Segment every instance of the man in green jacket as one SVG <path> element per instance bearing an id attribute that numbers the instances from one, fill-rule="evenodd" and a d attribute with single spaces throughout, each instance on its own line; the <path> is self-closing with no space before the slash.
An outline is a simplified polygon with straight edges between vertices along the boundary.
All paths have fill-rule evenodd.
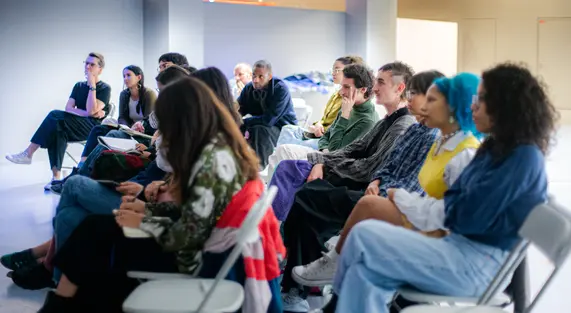
<path id="1" fill-rule="evenodd" d="M 338 150 L 344 147 L 368 132 L 375 124 L 379 119 L 374 103 L 371 101 L 374 78 L 372 71 L 364 65 L 358 64 L 353 64 L 345 67 L 343 71 L 343 78 L 341 86 L 340 95 L 343 97 L 341 109 L 336 119 L 318 143 L 318 149 L 325 152 Z M 305 160 L 308 153 L 316 151 L 311 148 L 293 144 L 288 144 L 277 147 L 274 153 L 269 158 L 268 178 L 272 175 L 277 165 L 284 160 Z"/>

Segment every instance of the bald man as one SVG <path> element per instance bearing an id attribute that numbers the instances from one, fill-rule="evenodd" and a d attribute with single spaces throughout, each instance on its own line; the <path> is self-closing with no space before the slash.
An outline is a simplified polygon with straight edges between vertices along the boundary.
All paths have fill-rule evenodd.
<path id="1" fill-rule="evenodd" d="M 245 85 L 246 85 L 252 81 L 252 68 L 249 64 L 245 63 L 238 63 L 234 69 L 234 78 L 230 82 L 233 94 L 235 99 L 239 97 Z"/>

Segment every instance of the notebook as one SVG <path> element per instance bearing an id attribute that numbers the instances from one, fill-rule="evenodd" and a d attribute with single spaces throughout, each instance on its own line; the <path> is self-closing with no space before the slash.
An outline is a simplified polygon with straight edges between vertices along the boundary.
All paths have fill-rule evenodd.
<path id="1" fill-rule="evenodd" d="M 131 138 L 127 139 L 121 138 L 108 137 L 100 136 L 98 140 L 100 144 L 106 147 L 110 150 L 127 153 L 132 153 L 141 154 L 141 152 L 137 150 L 136 146 L 137 146 L 138 142 Z"/>

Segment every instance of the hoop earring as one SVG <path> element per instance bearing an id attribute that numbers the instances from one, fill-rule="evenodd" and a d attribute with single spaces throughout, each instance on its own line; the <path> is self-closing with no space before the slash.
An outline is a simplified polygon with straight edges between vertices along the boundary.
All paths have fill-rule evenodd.
<path id="1" fill-rule="evenodd" d="M 452 116 L 449 117 L 449 122 L 450 124 L 454 124 L 455 122 L 455 118 Z"/>
<path id="2" fill-rule="evenodd" d="M 142 88 L 142 84 L 138 83 L 137 87 L 138 85 L 138 89 L 141 89 Z"/>

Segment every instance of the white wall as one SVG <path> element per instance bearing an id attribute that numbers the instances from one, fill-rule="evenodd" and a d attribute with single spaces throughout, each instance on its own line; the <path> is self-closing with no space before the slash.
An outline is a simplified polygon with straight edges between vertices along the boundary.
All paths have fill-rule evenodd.
<path id="1" fill-rule="evenodd" d="M 0 116 L 0 155 L 10 152 L 19 152 L 27 146 L 32 135 L 47 113 L 53 109 L 63 109 L 75 82 L 83 79 L 83 62 L 89 52 L 96 51 L 104 54 L 107 64 L 102 78 L 113 87 L 112 100 L 117 104 L 119 93 L 122 87 L 122 68 L 129 64 L 143 65 L 143 19 L 142 0 L 100 0 L 96 2 L 85 0 L 52 0 L 46 1 L 26 0 L 0 1 L 0 105 L 2 112 Z"/>
<path id="2" fill-rule="evenodd" d="M 245 62 L 252 63 L 260 59 L 266 59 L 272 63 L 276 75 L 282 77 L 297 72 L 303 72 L 311 70 L 329 71 L 335 59 L 345 54 L 345 14 L 340 12 L 323 11 L 227 4 L 205 3 L 204 8 L 204 57 L 206 66 L 216 65 L 227 75 L 232 75 L 233 68 L 237 62 Z"/>
<path id="3" fill-rule="evenodd" d="M 416 72 L 436 69 L 448 76 L 454 75 L 457 71 L 457 56 L 458 34 L 458 27 L 457 23 L 410 19 L 403 19 L 399 18 L 397 21 L 397 59 L 407 63 L 413 67 Z"/>

